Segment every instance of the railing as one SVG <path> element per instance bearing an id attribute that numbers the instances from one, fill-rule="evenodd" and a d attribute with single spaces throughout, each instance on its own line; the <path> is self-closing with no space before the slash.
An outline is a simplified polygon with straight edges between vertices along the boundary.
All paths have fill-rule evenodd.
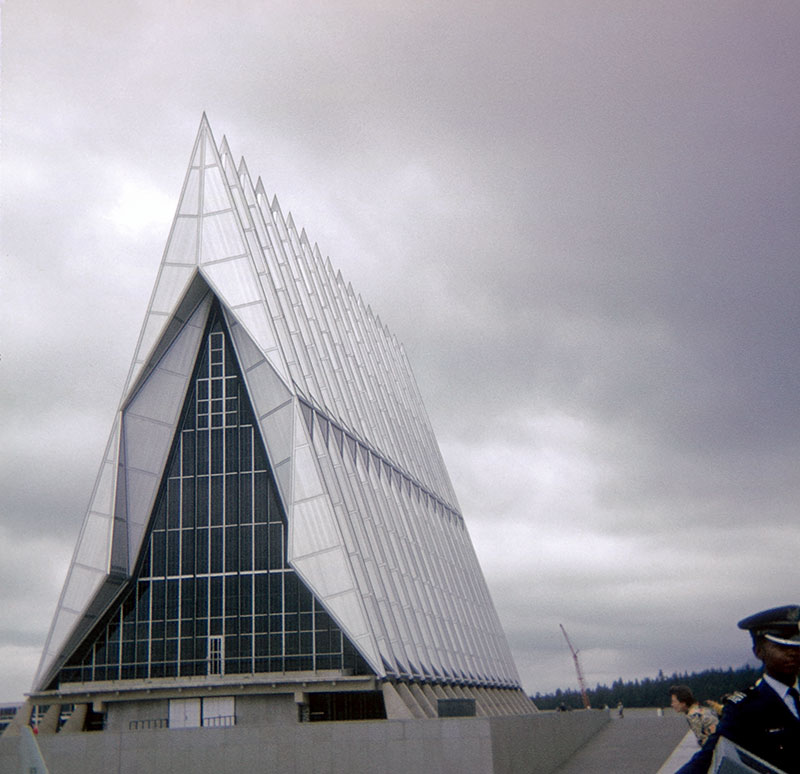
<path id="1" fill-rule="evenodd" d="M 129 723 L 129 731 L 169 728 L 168 718 L 152 718 L 148 719 L 131 720 Z"/>
<path id="2" fill-rule="evenodd" d="M 168 718 L 150 718 L 142 719 L 130 720 L 128 725 L 129 731 L 134 731 L 169 728 L 169 722 Z M 222 728 L 223 727 L 232 727 L 236 725 L 236 715 L 221 715 L 219 716 L 203 717 L 202 722 L 202 727 Z"/>
<path id="3" fill-rule="evenodd" d="M 202 723 L 203 727 L 231 727 L 236 725 L 236 720 L 235 715 L 224 715 L 220 716 L 204 717 Z"/>

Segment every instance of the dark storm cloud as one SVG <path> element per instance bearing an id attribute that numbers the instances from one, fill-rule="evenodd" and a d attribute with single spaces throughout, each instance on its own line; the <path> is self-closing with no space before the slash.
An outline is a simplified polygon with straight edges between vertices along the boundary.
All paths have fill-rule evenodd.
<path id="1" fill-rule="evenodd" d="M 0 389 L 4 448 L 0 501 L 4 532 L 47 581 L 35 594 L 20 587 L 0 626 L 6 646 L 30 648 L 0 694 L 24 689 L 37 626 L 41 642 L 63 577 L 34 562 L 47 551 L 30 534 L 53 535 L 63 564 L 74 542 L 132 354 L 202 109 L 249 166 L 405 344 L 520 669 L 531 692 L 570 684 L 573 669 L 557 626 L 563 621 L 582 650 L 589 680 L 742 663 L 748 656 L 731 623 L 751 609 L 792 600 L 795 588 L 798 421 L 800 266 L 797 256 L 800 192 L 798 11 L 795 4 L 573 1 L 475 5 L 440 2 L 414 7 L 393 3 L 215 3 L 4 4 L 3 11 L 3 333 Z M 40 610 L 30 627 L 21 610 Z"/>

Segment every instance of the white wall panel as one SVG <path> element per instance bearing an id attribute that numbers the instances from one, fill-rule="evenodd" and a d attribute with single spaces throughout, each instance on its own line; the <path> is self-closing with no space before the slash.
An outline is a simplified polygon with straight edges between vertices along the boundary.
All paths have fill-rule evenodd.
<path id="1" fill-rule="evenodd" d="M 153 312 L 171 313 L 184 294 L 197 268 L 193 265 L 164 265 L 161 270 L 158 283 L 153 296 L 152 305 Z"/>
<path id="2" fill-rule="evenodd" d="M 179 264 L 196 265 L 198 257 L 198 219 L 194 217 L 177 217 L 174 221 L 165 256 L 165 260 L 170 263 Z"/>
<path id="3" fill-rule="evenodd" d="M 126 451 L 126 470 L 132 469 L 151 473 L 160 479 L 160 475 L 166 455 L 169 450 L 174 432 L 173 428 L 166 424 L 146 418 L 133 415 L 126 415 L 124 419 L 124 439 Z"/>
<path id="4" fill-rule="evenodd" d="M 202 210 L 204 214 L 212 213 L 231 208 L 226 183 L 224 182 L 221 169 L 217 166 L 205 166 L 203 180 L 203 206 Z M 210 161 L 207 156 L 206 161 Z"/>
<path id="5" fill-rule="evenodd" d="M 80 599 L 77 586 L 72 586 L 72 569 L 76 561 L 102 572 L 104 577 L 107 567 L 111 544 L 111 531 L 102 533 L 101 524 L 94 524 L 94 519 L 113 514 L 115 471 L 119 450 L 119 418 L 114 423 L 89 506 L 65 581 L 37 671 L 36 684 L 47 672 L 75 623 L 77 619 L 77 613 L 64 607 L 64 598 L 68 596 L 77 610 L 81 611 L 89 604 L 94 588 L 89 584 L 81 587 L 84 597 Z M 105 535 L 105 543 L 99 540 L 101 533 Z M 91 519 L 93 524 L 87 527 Z"/>
<path id="6" fill-rule="evenodd" d="M 188 378 L 192 374 L 211 303 L 210 298 L 206 298 L 193 313 L 183 329 L 161 358 L 155 370 L 168 372 Z M 163 402 L 175 404 L 181 407 L 186 386 L 181 389 L 177 389 L 176 394 L 166 393 L 162 395 Z M 169 386 L 174 389 L 174 384 Z"/>
<path id="7" fill-rule="evenodd" d="M 271 459 L 278 462 L 292 457 L 294 447 L 292 442 L 293 437 L 294 408 L 292 403 L 287 403 L 264 416 L 259 418 L 259 424 L 264 438 L 268 440 L 267 448 Z M 268 369 L 268 365 L 264 364 L 262 371 Z"/>
<path id="8" fill-rule="evenodd" d="M 200 259 L 201 266 L 210 261 L 246 254 L 246 248 L 235 213 L 231 210 L 219 213 L 204 216 L 202 220 Z"/>
<path id="9" fill-rule="evenodd" d="M 292 503 L 325 494 L 320 475 L 317 470 L 315 457 L 312 449 L 308 445 L 300 448 L 295 448 L 294 457 L 294 495 L 292 499 Z"/>
<path id="10" fill-rule="evenodd" d="M 126 471 L 127 519 L 129 569 L 135 565 L 139 550 L 154 502 L 157 489 L 161 478 L 160 474 L 145 472 L 128 467 Z"/>
<path id="11" fill-rule="evenodd" d="M 187 173 L 184 185 L 184 190 L 178 206 L 178 214 L 183 215 L 195 215 L 199 212 L 200 178 L 200 170 L 196 167 L 190 167 Z"/>
<path id="12" fill-rule="evenodd" d="M 157 312 L 150 312 L 146 318 L 137 351 L 137 371 L 141 370 L 142 365 L 147 357 L 151 353 L 164 330 L 169 318 L 168 315 Z M 136 383 L 133 375 L 128 382 L 130 384 Z"/>
<path id="13" fill-rule="evenodd" d="M 354 590 L 352 579 L 348 570 L 346 554 L 341 547 L 335 546 L 333 548 L 311 555 L 294 557 L 290 560 L 292 565 L 298 572 L 306 583 L 316 591 L 323 603 L 333 596 Z M 348 626 L 348 621 L 343 621 L 344 626 Z"/>
<path id="14" fill-rule="evenodd" d="M 341 539 L 329 500 L 325 495 L 318 497 L 294 503 L 292 511 L 291 536 L 291 546 L 290 557 L 294 558 L 307 555 L 334 548 L 341 548 Z M 348 579 L 349 586 L 353 586 L 350 575 L 347 561 L 343 570 Z"/>
<path id="15" fill-rule="evenodd" d="M 111 516 L 90 512 L 87 517 L 83 527 L 75 559 L 77 563 L 106 572 L 108 567 L 112 520 Z"/>
<path id="16" fill-rule="evenodd" d="M 135 564 L 141 542 L 170 449 L 188 384 L 199 347 L 211 299 L 206 299 L 193 313 L 176 338 L 147 377 L 123 412 L 123 441 L 125 445 L 125 489 L 127 497 L 127 524 L 130 567 Z"/>
<path id="17" fill-rule="evenodd" d="M 273 465 L 273 473 L 287 514 L 287 518 L 290 518 L 291 511 L 292 473 L 292 467 L 291 460 L 287 460 L 283 462 Z"/>
<path id="18" fill-rule="evenodd" d="M 70 580 L 70 575 L 68 574 L 59 604 L 47 642 L 45 646 L 35 680 L 34 685 L 38 685 L 45 678 L 51 665 L 79 620 L 81 613 L 65 607 L 62 602 Z"/>
<path id="19" fill-rule="evenodd" d="M 252 369 L 256 365 L 262 363 L 265 359 L 264 354 L 248 334 L 248 330 L 240 325 L 236 317 L 229 315 L 225 315 L 226 322 L 232 337 L 239 365 L 242 371 L 246 372 Z"/>
<path id="20" fill-rule="evenodd" d="M 187 383 L 187 375 L 158 368 L 152 371 L 143 387 L 136 395 L 133 401 L 129 403 L 124 412 L 126 433 L 133 432 L 134 418 L 139 422 L 146 422 L 169 425 L 167 433 L 175 422 L 179 411 L 182 404 Z M 136 449 L 128 449 L 134 453 Z M 138 467 L 137 463 L 131 463 Z"/>
<path id="21" fill-rule="evenodd" d="M 73 564 L 61 603 L 63 607 L 72 610 L 81 610 L 85 600 L 90 598 L 104 580 L 105 572 L 77 564 Z"/>
<path id="22" fill-rule="evenodd" d="M 253 340 L 268 358 L 275 369 L 286 380 L 286 368 L 278 351 L 278 339 L 266 307 L 260 301 L 259 304 L 237 308 L 235 313 L 237 318 Z"/>
<path id="23" fill-rule="evenodd" d="M 94 511 L 101 514 L 112 515 L 114 506 L 115 477 L 119 448 L 119 431 L 120 423 L 118 418 L 114 423 L 111 434 L 97 478 L 87 514 Z"/>
<path id="24" fill-rule="evenodd" d="M 292 394 L 286 384 L 286 367 L 274 345 L 275 339 L 274 330 L 266 314 L 266 310 L 249 306 L 225 312 L 242 369 L 243 369 L 245 382 L 257 415 L 263 416 L 289 400 Z"/>
<path id="25" fill-rule="evenodd" d="M 260 288 L 255 270 L 249 257 L 245 256 L 221 261 L 214 263 L 204 263 L 201 268 L 201 272 L 207 279 L 228 308 L 256 302 L 263 303 Z"/>

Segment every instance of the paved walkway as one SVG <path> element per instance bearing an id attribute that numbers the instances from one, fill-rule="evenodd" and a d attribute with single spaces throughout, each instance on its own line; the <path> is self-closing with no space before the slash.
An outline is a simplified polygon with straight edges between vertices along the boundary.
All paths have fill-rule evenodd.
<path id="1" fill-rule="evenodd" d="M 692 735 L 689 739 L 691 746 L 686 746 L 687 723 L 684 718 L 667 709 L 661 717 L 654 709 L 642 710 L 628 709 L 620 720 L 612 713 L 612 721 L 563 765 L 555 774 L 672 774 L 698 749 Z"/>

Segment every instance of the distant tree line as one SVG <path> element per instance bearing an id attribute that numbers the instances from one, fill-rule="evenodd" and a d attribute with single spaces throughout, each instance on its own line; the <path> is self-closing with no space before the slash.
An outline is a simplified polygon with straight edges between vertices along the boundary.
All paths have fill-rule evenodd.
<path id="1" fill-rule="evenodd" d="M 611 686 L 597 684 L 595 688 L 587 691 L 592 708 L 615 707 L 620 701 L 626 707 L 665 707 L 670 705 L 668 690 L 671 685 L 678 684 L 688 685 L 699 702 L 709 699 L 717 701 L 724 695 L 736 691 L 742 691 L 755 683 L 761 675 L 761 669 L 746 665 L 737 669 L 712 669 L 699 672 L 666 675 L 660 670 L 657 677 L 631 681 L 615 680 Z M 555 709 L 562 706 L 572 709 L 583 708 L 583 703 L 580 691 L 571 689 L 563 690 L 559 689 L 552 693 L 545 694 L 537 693 L 531 697 L 540 710 Z"/>

